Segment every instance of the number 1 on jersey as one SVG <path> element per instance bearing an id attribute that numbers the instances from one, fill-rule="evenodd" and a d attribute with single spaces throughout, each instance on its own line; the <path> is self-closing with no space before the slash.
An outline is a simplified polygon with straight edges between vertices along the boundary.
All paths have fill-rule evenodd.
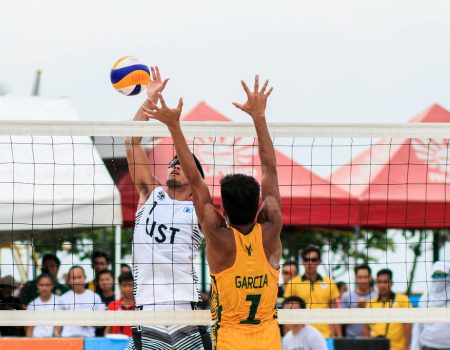
<path id="1" fill-rule="evenodd" d="M 246 301 L 252 302 L 251 303 L 248 317 L 246 320 L 242 320 L 241 319 L 240 324 L 250 324 L 255 325 L 260 324 L 260 320 L 256 319 L 255 318 L 260 301 L 261 297 L 261 294 L 250 294 L 246 296 Z"/>

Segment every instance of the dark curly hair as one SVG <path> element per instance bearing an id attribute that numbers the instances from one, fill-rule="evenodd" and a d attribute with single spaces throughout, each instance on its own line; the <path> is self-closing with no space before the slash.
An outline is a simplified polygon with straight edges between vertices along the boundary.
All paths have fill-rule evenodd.
<path id="1" fill-rule="evenodd" d="M 230 174 L 223 177 L 220 183 L 221 185 L 221 194 L 223 206 L 227 214 L 231 224 L 240 225 L 244 225 L 254 222 L 258 209 L 260 188 L 258 183 L 254 177 L 241 174 Z"/>

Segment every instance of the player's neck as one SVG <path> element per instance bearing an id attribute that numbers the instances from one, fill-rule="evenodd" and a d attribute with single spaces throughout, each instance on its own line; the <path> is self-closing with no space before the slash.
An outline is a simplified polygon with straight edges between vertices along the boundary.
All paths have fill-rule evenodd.
<path id="1" fill-rule="evenodd" d="M 191 193 L 189 185 L 183 185 L 179 186 L 168 186 L 167 188 L 167 192 L 171 199 L 181 201 L 185 201 L 190 199 Z"/>
<path id="2" fill-rule="evenodd" d="M 254 223 L 252 223 L 245 225 L 241 225 L 231 224 L 229 225 L 236 229 L 240 232 L 245 235 L 250 233 L 253 229 L 255 225 Z"/>

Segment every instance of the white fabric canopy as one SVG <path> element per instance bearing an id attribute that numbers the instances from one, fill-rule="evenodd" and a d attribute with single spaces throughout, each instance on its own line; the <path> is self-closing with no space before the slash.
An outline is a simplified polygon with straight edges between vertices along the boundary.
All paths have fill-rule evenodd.
<path id="1" fill-rule="evenodd" d="M 109 173 L 95 147 L 89 137 L 55 136 L 16 136 L 0 135 L 0 231 L 24 231 L 72 229 L 118 225 L 122 223 L 120 196 Z M 79 120 L 67 98 L 17 97 L 5 96 L 0 98 L 0 120 Z M 7 235 L 14 240 L 21 235 Z"/>

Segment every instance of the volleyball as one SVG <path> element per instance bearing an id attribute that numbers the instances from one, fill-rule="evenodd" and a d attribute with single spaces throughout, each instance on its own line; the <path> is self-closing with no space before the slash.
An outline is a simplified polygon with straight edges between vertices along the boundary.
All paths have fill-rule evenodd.
<path id="1" fill-rule="evenodd" d="M 120 93 L 129 96 L 136 95 L 143 91 L 149 82 L 150 80 L 150 72 L 148 67 L 142 62 L 141 58 L 134 56 L 125 56 L 116 61 L 111 70 L 110 78 L 114 89 Z"/>

